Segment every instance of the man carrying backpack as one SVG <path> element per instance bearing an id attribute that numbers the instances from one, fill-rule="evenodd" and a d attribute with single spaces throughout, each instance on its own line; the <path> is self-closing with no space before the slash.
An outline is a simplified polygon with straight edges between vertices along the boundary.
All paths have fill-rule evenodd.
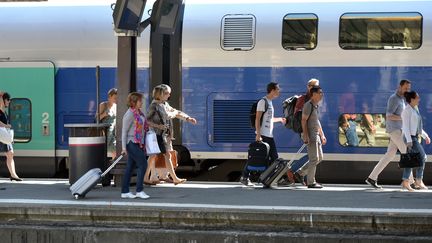
<path id="1" fill-rule="evenodd" d="M 296 113 L 300 113 L 299 117 L 300 117 L 298 126 L 301 127 L 301 115 L 303 108 L 304 104 L 310 100 L 311 96 L 312 96 L 310 91 L 312 87 L 317 86 L 319 86 L 319 80 L 315 78 L 311 78 L 307 83 L 307 88 L 306 93 L 297 98 L 295 105 L 294 112 L 293 110 L 294 115 L 294 117 Z M 303 178 L 303 177 L 298 174 L 294 173 L 297 171 L 292 168 L 300 168 L 305 164 L 309 162 L 307 161 L 309 160 L 301 160 L 304 164 L 298 165 L 295 163 L 292 165 L 291 169 L 288 170 L 286 179 L 281 179 L 278 183 L 279 186 L 284 186 L 291 185 L 295 183 L 295 179 L 293 178 L 297 178 L 299 182 L 305 185 L 306 185 L 306 183 Z M 294 130 L 294 126 L 290 128 Z M 300 161 L 296 161 L 296 162 L 300 162 Z M 288 179 L 288 181 L 285 180 Z"/>
<path id="2" fill-rule="evenodd" d="M 323 94 L 321 87 L 315 86 L 310 89 L 311 96 L 309 101 L 304 104 L 302 115 L 302 123 L 303 131 L 302 136 L 304 143 L 308 145 L 307 147 L 309 162 L 298 171 L 298 174 L 302 176 L 307 175 L 307 184 L 308 188 L 322 188 L 322 185 L 318 184 L 315 180 L 316 168 L 319 163 L 323 160 L 323 156 L 322 145 L 325 145 L 327 141 L 325 136 L 320 122 L 318 118 L 318 103 L 322 100 Z"/>
<path id="3" fill-rule="evenodd" d="M 280 96 L 280 88 L 277 82 L 272 82 L 267 85 L 267 95 L 260 100 L 257 105 L 256 115 L 255 119 L 256 141 L 262 141 L 268 143 L 270 147 L 268 159 L 268 165 L 270 165 L 274 160 L 278 158 L 277 148 L 273 138 L 273 122 L 280 122 L 285 123 L 285 118 L 280 117 L 274 118 L 274 109 L 272 104 L 272 100 Z M 241 177 L 240 182 L 245 185 L 250 186 L 254 185 L 250 182 L 249 177 L 250 171 L 247 169 L 248 165 L 246 164 Z"/>

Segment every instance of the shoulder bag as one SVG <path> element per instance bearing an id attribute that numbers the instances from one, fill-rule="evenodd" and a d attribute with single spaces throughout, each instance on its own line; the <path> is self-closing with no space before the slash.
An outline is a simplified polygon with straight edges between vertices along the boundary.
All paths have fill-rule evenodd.
<path id="1" fill-rule="evenodd" d="M 406 154 L 402 154 L 400 155 L 399 168 L 411 168 L 420 167 L 422 163 L 422 160 L 420 152 L 414 151 L 413 149 L 409 149 Z"/>

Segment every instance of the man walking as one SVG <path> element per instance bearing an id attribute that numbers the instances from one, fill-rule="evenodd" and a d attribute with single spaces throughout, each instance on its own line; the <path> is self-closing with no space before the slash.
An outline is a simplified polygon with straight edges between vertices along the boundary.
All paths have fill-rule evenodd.
<path id="1" fill-rule="evenodd" d="M 287 172 L 287 173 L 286 177 L 284 177 L 278 182 L 278 186 L 287 186 L 294 185 L 295 183 L 295 178 L 299 178 L 299 182 L 305 185 L 306 184 L 304 180 L 300 175 L 296 174 L 294 174 L 297 170 L 293 169 L 296 168 L 301 168 L 304 164 L 308 163 L 308 159 L 307 161 L 296 161 Z M 311 78 L 307 83 L 306 89 L 306 93 L 302 95 L 297 99 L 294 111 L 294 114 L 298 113 L 296 112 L 301 112 L 305 103 L 309 101 L 311 97 L 311 91 L 310 93 L 311 88 L 315 86 L 319 86 L 319 80 L 315 78 Z"/>
<path id="2" fill-rule="evenodd" d="M 267 95 L 260 100 L 257 105 L 257 109 L 255 123 L 256 137 L 256 141 L 262 141 L 269 144 L 270 148 L 269 152 L 268 165 L 278 158 L 277 148 L 273 138 L 273 122 L 280 122 L 285 123 L 285 118 L 280 117 L 276 118 L 274 116 L 274 109 L 272 104 L 272 100 L 280 96 L 280 88 L 278 83 L 272 82 L 267 85 Z M 240 180 L 241 183 L 248 186 L 254 185 L 250 182 L 249 177 L 250 172 L 247 167 L 248 167 L 247 163 L 242 173 L 242 177 Z M 262 123 L 261 125 L 261 117 L 263 116 Z M 267 104 L 267 110 L 266 107 L 266 102 Z"/>
<path id="3" fill-rule="evenodd" d="M 325 136 L 320 122 L 318 118 L 318 114 L 319 102 L 322 100 L 323 94 L 321 87 L 315 86 L 310 89 L 311 97 L 309 101 L 304 104 L 302 114 L 302 127 L 303 131 L 302 136 L 304 143 L 307 144 L 307 148 L 309 160 L 309 163 L 302 167 L 297 173 L 302 177 L 307 175 L 307 182 L 308 188 L 315 188 L 319 189 L 323 187 L 315 181 L 316 168 L 319 163 L 323 160 L 323 156 L 322 145 L 325 145 L 327 141 Z"/>
<path id="4" fill-rule="evenodd" d="M 401 80 L 399 86 L 397 90 L 388 100 L 386 114 L 386 132 L 389 134 L 390 140 L 387 151 L 384 155 L 380 160 L 368 177 L 365 182 L 375 188 L 378 189 L 383 188 L 377 184 L 377 179 L 379 175 L 382 171 L 389 163 L 395 156 L 398 149 L 399 149 L 400 153 L 406 153 L 407 148 L 405 142 L 403 141 L 402 128 L 402 119 L 401 115 L 406 106 L 405 102 L 404 93 L 410 91 L 411 86 L 411 82 L 408 80 Z"/>

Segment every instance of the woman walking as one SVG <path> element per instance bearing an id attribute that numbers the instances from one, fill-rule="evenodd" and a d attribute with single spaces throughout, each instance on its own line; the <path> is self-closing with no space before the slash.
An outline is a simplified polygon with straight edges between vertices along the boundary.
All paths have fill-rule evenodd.
<path id="1" fill-rule="evenodd" d="M 414 182 L 415 189 L 421 189 L 426 190 L 428 189 L 423 182 L 423 174 L 425 166 L 426 156 L 424 149 L 420 143 L 418 137 L 420 136 L 426 140 L 426 144 L 430 144 L 430 139 L 427 133 L 423 129 L 422 118 L 418 109 L 420 98 L 417 92 L 413 91 L 404 93 L 405 99 L 408 104 L 401 114 L 402 118 L 402 129 L 404 137 L 406 141 L 408 150 L 411 149 L 420 153 L 422 160 L 420 166 L 415 168 L 409 168 L 404 168 L 402 179 L 403 179 L 402 186 L 403 189 L 407 189 L 409 191 L 413 191 L 413 188 L 410 186 L 409 177 L 413 170 L 415 169 L 415 184 Z"/>
<path id="2" fill-rule="evenodd" d="M 155 87 L 152 92 L 153 100 L 149 107 L 148 114 L 147 116 L 150 124 L 154 125 L 156 133 L 158 137 L 159 148 L 165 157 L 165 165 L 175 185 L 185 182 L 187 180 L 178 178 L 174 170 L 170 151 L 173 151 L 172 141 L 173 139 L 173 132 L 172 119 L 176 118 L 195 124 L 197 123 L 196 119 L 189 116 L 183 112 L 173 108 L 167 102 L 172 90 L 168 85 L 162 84 Z M 155 183 L 155 159 L 156 155 L 151 155 L 149 158 L 149 167 L 146 173 L 145 180 L 151 184 Z M 152 180 L 148 178 L 151 173 Z"/>
<path id="3" fill-rule="evenodd" d="M 143 95 L 136 92 L 131 92 L 127 98 L 127 104 L 129 108 L 123 116 L 122 129 L 122 153 L 128 155 L 127 164 L 122 181 L 121 198 L 134 198 L 138 197 L 144 199 L 150 198 L 143 190 L 143 180 L 147 165 L 145 149 L 145 134 L 148 129 L 148 126 L 145 115 L 141 112 Z M 136 164 L 137 172 L 136 195 L 129 191 L 131 175 Z"/>

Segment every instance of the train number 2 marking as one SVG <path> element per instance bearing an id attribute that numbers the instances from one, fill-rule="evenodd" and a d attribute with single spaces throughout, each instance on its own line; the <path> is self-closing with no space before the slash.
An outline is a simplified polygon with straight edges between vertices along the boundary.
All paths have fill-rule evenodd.
<path id="1" fill-rule="evenodd" d="M 42 112 L 42 123 L 45 124 L 49 124 L 49 113 L 48 112 L 44 112 L 43 114 Z"/>

